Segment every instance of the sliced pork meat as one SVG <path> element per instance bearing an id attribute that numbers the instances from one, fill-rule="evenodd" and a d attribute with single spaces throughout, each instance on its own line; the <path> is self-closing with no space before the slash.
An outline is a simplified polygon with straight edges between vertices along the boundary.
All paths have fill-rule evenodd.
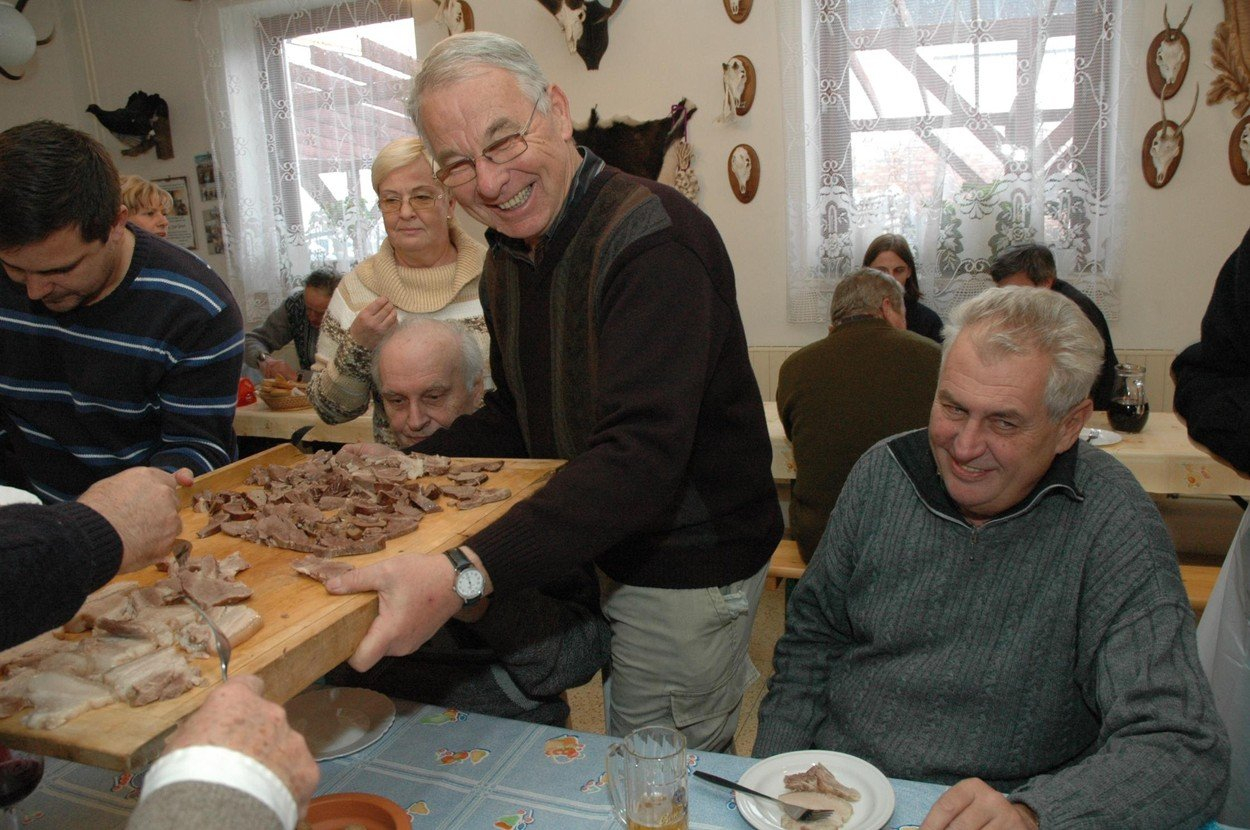
<path id="1" fill-rule="evenodd" d="M 122 581 L 109 584 L 88 596 L 75 616 L 63 626 L 64 631 L 71 633 L 82 633 L 94 627 L 96 617 L 113 615 L 128 603 L 128 595 L 139 587 L 139 583 L 132 581 Z"/>
<path id="2" fill-rule="evenodd" d="M 483 472 L 464 472 L 458 473 L 452 472 L 447 477 L 456 485 L 478 486 L 486 482 L 488 478 L 487 474 Z"/>
<path id="3" fill-rule="evenodd" d="M 218 566 L 219 572 L 222 577 L 226 579 L 233 579 L 241 572 L 250 568 L 251 564 L 247 560 L 240 551 L 236 551 L 219 561 Z"/>
<path id="4" fill-rule="evenodd" d="M 459 474 L 477 472 L 497 472 L 503 468 L 504 462 L 501 460 L 493 460 L 489 461 L 478 461 L 464 462 L 450 466 L 449 472 L 452 478 Z"/>
<path id="5" fill-rule="evenodd" d="M 292 563 L 292 567 L 299 573 L 323 583 L 336 576 L 354 569 L 353 565 L 310 555 Z"/>
<path id="6" fill-rule="evenodd" d="M 124 700 L 132 706 L 139 706 L 159 700 L 171 699 L 204 682 L 198 669 L 190 665 L 182 655 L 172 648 L 165 648 L 109 671 L 104 677 L 105 682 L 118 699 Z"/>
<path id="7" fill-rule="evenodd" d="M 240 582 L 211 577 L 198 573 L 190 573 L 182 572 L 179 576 L 183 592 L 205 607 L 238 603 L 250 598 L 253 592 L 248 586 Z"/>
<path id="8" fill-rule="evenodd" d="M 793 792 L 815 792 L 835 796 L 849 802 L 857 802 L 861 796 L 858 791 L 839 782 L 830 770 L 826 768 L 823 764 L 817 763 L 804 772 L 784 776 L 784 787 Z"/>
<path id="9" fill-rule="evenodd" d="M 0 652 L 0 676 L 7 676 L 20 670 L 37 664 L 41 659 L 54 653 L 73 649 L 73 642 L 62 638 L 50 631 L 8 649 Z"/>
<path id="10" fill-rule="evenodd" d="M 33 707 L 33 711 L 23 716 L 23 724 L 34 729 L 54 729 L 83 713 L 112 703 L 115 698 L 107 685 L 68 674 L 56 672 L 38 672 L 29 674 L 24 692 L 26 703 Z"/>
<path id="11" fill-rule="evenodd" d="M 479 488 L 475 494 L 457 501 L 457 507 L 462 510 L 473 509 L 491 503 L 502 501 L 511 497 L 511 491 L 507 488 Z"/>
<path id="12" fill-rule="evenodd" d="M 208 612 L 234 648 L 250 638 L 263 627 L 263 621 L 260 615 L 247 605 L 231 605 L 212 609 Z M 216 654 L 216 640 L 208 626 L 198 619 L 194 622 L 190 623 L 179 631 L 177 645 L 193 657 L 203 657 Z"/>

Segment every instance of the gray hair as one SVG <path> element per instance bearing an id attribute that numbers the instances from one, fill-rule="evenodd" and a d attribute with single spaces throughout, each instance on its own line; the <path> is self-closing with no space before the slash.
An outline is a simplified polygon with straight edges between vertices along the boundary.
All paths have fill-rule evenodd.
<path id="1" fill-rule="evenodd" d="M 551 99 L 544 95 L 551 83 L 529 51 L 519 42 L 506 36 L 490 32 L 466 32 L 443 39 L 425 57 L 421 69 L 414 78 L 408 103 L 408 113 L 420 135 L 428 135 L 420 120 L 419 111 L 423 96 L 428 92 L 475 77 L 490 68 L 503 69 L 512 75 L 522 93 L 531 100 L 538 101 L 538 111 L 544 114 L 550 111 Z"/>
<path id="2" fill-rule="evenodd" d="M 904 290 L 900 283 L 892 277 L 879 270 L 865 267 L 855 270 L 842 279 L 834 289 L 830 312 L 831 324 L 836 324 L 841 320 L 852 316 L 870 314 L 879 316 L 882 300 L 887 300 L 895 310 L 902 312 L 904 308 Z"/>
<path id="3" fill-rule="evenodd" d="M 485 369 L 485 359 L 478 341 L 466 327 L 458 323 L 427 317 L 415 316 L 394 326 L 384 335 L 373 352 L 370 362 L 370 373 L 375 389 L 380 391 L 383 387 L 380 375 L 380 357 L 390 341 L 399 334 L 441 334 L 455 339 L 460 349 L 461 361 L 460 366 L 462 379 L 467 390 L 472 392 L 477 382 L 483 378 Z"/>
<path id="4" fill-rule="evenodd" d="M 375 157 L 371 167 L 371 182 L 376 195 L 380 195 L 381 183 L 396 170 L 407 166 L 423 159 L 434 169 L 433 163 L 425 145 L 421 138 L 414 136 L 408 136 L 391 141 L 382 148 Z"/>
<path id="5" fill-rule="evenodd" d="M 1101 336 L 1088 318 L 1073 301 L 1054 291 L 1029 287 L 1003 287 L 985 291 L 955 307 L 943 331 L 943 366 L 960 332 L 965 330 L 979 354 L 993 356 L 1044 354 L 1052 359 L 1043 397 L 1051 420 L 1057 421 L 1088 396 L 1102 365 L 1104 346 Z"/>

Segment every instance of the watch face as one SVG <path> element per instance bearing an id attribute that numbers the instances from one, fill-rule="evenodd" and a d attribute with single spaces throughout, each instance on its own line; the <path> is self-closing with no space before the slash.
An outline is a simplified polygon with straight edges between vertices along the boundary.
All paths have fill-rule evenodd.
<path id="1" fill-rule="evenodd" d="M 475 568 L 470 567 L 457 575 L 455 582 L 455 592 L 463 599 L 472 599 L 480 597 L 484 588 L 484 578 L 481 572 Z"/>

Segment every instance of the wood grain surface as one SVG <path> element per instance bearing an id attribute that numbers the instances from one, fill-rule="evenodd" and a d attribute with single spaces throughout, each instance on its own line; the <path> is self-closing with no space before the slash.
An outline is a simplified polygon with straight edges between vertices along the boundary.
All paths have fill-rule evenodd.
<path id="1" fill-rule="evenodd" d="M 183 537 L 193 541 L 192 556 L 211 554 L 219 559 L 238 549 L 253 565 L 237 577 L 254 591 L 248 603 L 263 616 L 263 628 L 251 639 L 234 650 L 230 674 L 257 674 L 266 681 L 265 697 L 283 703 L 351 655 L 377 613 L 376 593 L 332 597 L 319 582 L 297 574 L 290 565 L 306 554 L 248 542 L 218 533 L 203 540 L 194 537 L 208 516 L 191 511 L 191 496 L 202 490 L 240 489 L 254 466 L 263 463 L 292 464 L 303 458 L 294 446 L 285 444 L 202 476 L 182 493 Z M 158 756 L 165 736 L 184 717 L 197 709 L 208 692 L 222 681 L 215 656 L 193 661 L 207 682 L 181 697 L 140 707 L 117 703 L 83 714 L 55 730 L 30 730 L 21 724 L 22 711 L 0 722 L 0 743 L 23 750 L 116 770 L 137 770 Z M 443 502 L 444 511 L 428 515 L 415 532 L 389 541 L 383 551 L 343 559 L 358 567 L 405 553 L 437 553 L 458 544 L 505 513 L 511 506 L 541 488 L 563 461 L 509 459 L 500 473 L 492 473 L 486 487 L 510 487 L 512 498 L 464 512 Z M 164 577 L 153 566 L 139 572 L 120 576 L 147 585 Z"/>

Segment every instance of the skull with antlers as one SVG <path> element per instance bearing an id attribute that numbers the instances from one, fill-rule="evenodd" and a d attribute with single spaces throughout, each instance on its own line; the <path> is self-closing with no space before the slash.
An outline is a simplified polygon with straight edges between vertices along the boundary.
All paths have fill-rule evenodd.
<path id="1" fill-rule="evenodd" d="M 1192 11 L 1192 4 L 1178 26 L 1174 27 L 1169 22 L 1167 5 L 1164 9 L 1164 18 L 1165 28 L 1152 41 L 1149 53 L 1152 57 L 1153 63 L 1149 68 L 1148 73 L 1153 92 L 1160 97 L 1171 97 L 1179 90 L 1185 79 L 1190 58 L 1190 43 L 1182 31 Z"/>
<path id="2" fill-rule="evenodd" d="M 1198 90 L 1195 86 L 1195 97 L 1189 113 L 1179 125 L 1167 119 L 1165 97 L 1160 97 L 1161 111 L 1161 120 L 1150 129 L 1146 135 L 1143 150 L 1143 168 L 1147 181 L 1152 187 L 1161 188 L 1169 182 L 1179 164 L 1184 148 L 1183 130 L 1194 116 L 1198 99 Z"/>

